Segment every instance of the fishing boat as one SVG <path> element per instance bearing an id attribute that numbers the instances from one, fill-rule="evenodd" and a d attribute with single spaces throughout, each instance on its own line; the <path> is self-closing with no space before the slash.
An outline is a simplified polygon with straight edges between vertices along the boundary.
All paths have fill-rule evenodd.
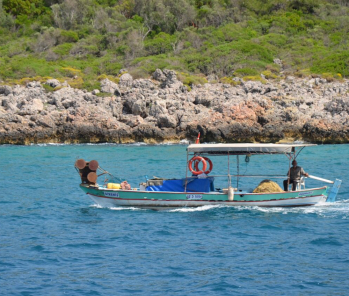
<path id="1" fill-rule="evenodd" d="M 185 177 L 176 179 L 157 178 L 147 179 L 139 184 L 138 188 L 133 188 L 125 181 L 118 183 L 112 183 L 107 177 L 102 185 L 98 183 L 98 177 L 110 174 L 99 166 L 98 161 L 94 160 L 88 162 L 79 158 L 75 163 L 75 167 L 81 178 L 80 188 L 97 204 L 103 207 L 113 207 L 118 206 L 147 208 L 156 209 L 163 208 L 196 207 L 208 205 L 240 206 L 279 207 L 288 207 L 311 206 L 326 202 L 334 202 L 342 181 L 338 179 L 334 181 L 310 175 L 308 177 L 330 185 L 323 185 L 313 188 L 306 188 L 304 175 L 300 180 L 295 191 L 271 190 L 257 191 L 252 189 L 240 188 L 239 181 L 243 178 L 256 178 L 257 184 L 264 179 L 288 179 L 285 174 L 276 175 L 258 174 L 248 175 L 240 174 L 240 158 L 248 163 L 252 156 L 278 155 L 282 154 L 287 156 L 290 168 L 292 161 L 296 159 L 300 152 L 306 147 L 316 145 L 310 144 L 246 144 L 190 144 L 187 148 L 187 164 L 185 169 Z M 215 169 L 220 173 L 215 175 L 210 174 L 214 164 L 211 158 L 222 157 L 227 163 L 226 173 L 221 168 Z M 225 178 L 226 188 L 215 188 L 215 181 L 219 178 Z M 236 163 L 235 174 L 231 173 L 232 162 Z"/>

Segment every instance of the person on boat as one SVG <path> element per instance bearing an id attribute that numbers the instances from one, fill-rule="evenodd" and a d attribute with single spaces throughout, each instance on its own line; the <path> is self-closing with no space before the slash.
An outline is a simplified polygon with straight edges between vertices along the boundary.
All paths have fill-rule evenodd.
<path id="1" fill-rule="evenodd" d="M 200 179 L 204 179 L 208 177 L 208 175 L 204 173 L 197 175 L 197 178 Z"/>
<path id="2" fill-rule="evenodd" d="M 126 190 L 131 190 L 131 186 L 127 181 L 123 181 L 120 185 L 121 185 L 121 189 Z"/>
<path id="3" fill-rule="evenodd" d="M 288 191 L 288 188 L 289 184 L 292 184 L 292 191 L 295 191 L 298 183 L 299 183 L 302 176 L 304 176 L 308 177 L 309 175 L 309 174 L 305 172 L 303 168 L 299 166 L 297 166 L 297 161 L 295 160 L 292 161 L 292 166 L 289 170 L 287 174 L 288 175 L 288 179 L 283 181 L 284 187 L 284 191 Z"/>

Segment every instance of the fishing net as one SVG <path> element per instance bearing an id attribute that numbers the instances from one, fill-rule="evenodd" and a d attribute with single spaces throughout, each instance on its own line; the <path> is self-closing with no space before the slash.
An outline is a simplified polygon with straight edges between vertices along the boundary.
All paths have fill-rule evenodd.
<path id="1" fill-rule="evenodd" d="M 253 193 L 260 193 L 277 192 L 283 192 L 283 191 L 279 185 L 275 182 L 267 179 L 262 181 L 261 181 L 259 185 L 253 190 Z"/>

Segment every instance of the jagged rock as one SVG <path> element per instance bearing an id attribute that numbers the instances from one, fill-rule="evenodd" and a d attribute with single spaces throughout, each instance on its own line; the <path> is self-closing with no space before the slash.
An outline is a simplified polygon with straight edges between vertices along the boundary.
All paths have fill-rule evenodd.
<path id="1" fill-rule="evenodd" d="M 195 139 L 199 130 L 203 141 L 230 142 L 243 141 L 278 141 L 284 138 L 302 140 L 325 142 L 349 142 L 349 80 L 330 82 L 320 78 L 306 79 L 289 76 L 284 80 L 278 81 L 270 80 L 266 83 L 239 80 L 239 85 L 233 86 L 229 84 L 215 83 L 193 86 L 190 91 L 178 80 L 174 71 L 157 69 L 153 75 L 152 79 L 134 79 L 124 73 L 119 85 L 107 79 L 101 81 L 101 91 L 111 93 L 109 97 L 96 96 L 98 91 L 89 92 L 66 87 L 53 92 L 46 92 L 38 82 L 25 86 L 0 86 L 0 143 L 13 143 L 22 144 L 34 141 L 51 141 L 93 142 L 110 141 L 120 143 L 128 143 L 136 141 L 150 142 L 187 139 Z"/>
<path id="2" fill-rule="evenodd" d="M 122 74 L 120 78 L 119 85 L 124 87 L 128 87 L 132 86 L 133 78 L 129 73 L 124 73 L 126 74 Z"/>
<path id="3" fill-rule="evenodd" d="M 177 122 L 174 116 L 168 115 L 160 115 L 157 121 L 159 127 L 162 128 L 175 128 L 177 124 Z"/>
<path id="4" fill-rule="evenodd" d="M 32 102 L 32 109 L 36 110 L 37 111 L 42 111 L 44 108 L 43 102 L 39 99 L 34 99 Z"/>
<path id="5" fill-rule="evenodd" d="M 68 87 L 69 89 L 70 86 L 67 81 L 65 81 L 60 85 L 63 87 Z"/>
<path id="6" fill-rule="evenodd" d="M 137 80 L 133 80 L 132 85 L 133 88 L 139 88 L 144 89 L 153 90 L 155 87 L 154 83 L 150 80 L 146 79 L 135 79 Z"/>
<path id="7" fill-rule="evenodd" d="M 172 70 L 166 70 L 166 69 L 162 71 L 158 68 L 154 73 L 152 77 L 156 80 L 161 82 L 160 86 L 162 87 L 160 88 L 167 89 L 168 94 L 169 93 L 173 93 L 178 91 L 179 88 L 180 92 L 185 92 L 187 88 L 183 87 L 183 83 L 178 80 L 176 74 L 176 72 Z"/>
<path id="8" fill-rule="evenodd" d="M 51 128 L 55 127 L 55 124 L 51 116 L 47 115 L 43 116 L 39 116 L 36 121 L 37 124 L 43 127 L 47 127 Z"/>
<path id="9" fill-rule="evenodd" d="M 164 101 L 156 101 L 150 106 L 149 115 L 156 117 L 156 118 L 163 114 L 167 113 L 166 104 Z"/>
<path id="10" fill-rule="evenodd" d="M 158 81 L 163 82 L 166 80 L 166 77 L 162 71 L 163 70 L 157 69 L 155 69 L 157 70 L 153 73 L 152 78 Z"/>
<path id="11" fill-rule="evenodd" d="M 128 118 L 128 120 L 126 122 L 127 125 L 133 128 L 143 123 L 143 118 L 137 115 L 136 116 L 132 115 L 131 114 Z"/>
<path id="12" fill-rule="evenodd" d="M 137 115 L 143 115 L 145 118 L 147 115 L 147 111 L 146 102 L 143 100 L 137 100 L 132 106 L 132 114 Z"/>
<path id="13" fill-rule="evenodd" d="M 259 81 L 249 81 L 245 83 L 244 82 L 243 89 L 244 89 L 246 93 L 261 93 L 263 89 L 263 84 Z"/>
<path id="14" fill-rule="evenodd" d="M 114 94 L 118 96 L 121 95 L 120 89 L 119 88 L 117 84 L 113 82 L 106 78 L 101 81 L 101 90 L 102 92 Z"/>
<path id="15" fill-rule="evenodd" d="M 5 109 L 6 110 L 7 110 L 14 113 L 18 110 L 18 107 L 16 105 L 16 101 L 13 96 L 11 97 L 9 96 L 3 99 L 2 100 L 2 104 L 1 104 Z"/>
<path id="16" fill-rule="evenodd" d="M 266 84 L 268 85 L 263 85 L 262 88 L 261 94 L 264 95 L 268 94 L 267 95 L 269 96 L 275 94 L 278 90 L 279 89 L 275 86 L 271 84 Z"/>
<path id="17" fill-rule="evenodd" d="M 207 107 L 210 107 L 212 103 L 212 99 L 211 98 L 206 95 L 208 94 L 198 94 L 195 98 L 194 102 L 195 104 L 199 104 L 203 105 Z"/>
<path id="18" fill-rule="evenodd" d="M 173 87 L 173 86 L 178 84 L 180 82 L 177 79 L 177 77 L 175 71 L 171 70 L 166 70 L 166 68 L 163 72 L 163 73 L 166 77 L 165 81 L 164 81 L 162 86 L 163 88 L 167 87 L 169 88 Z"/>
<path id="19" fill-rule="evenodd" d="M 56 79 L 49 79 L 44 83 L 46 84 L 53 88 L 55 88 L 61 86 L 61 83 Z"/>
<path id="20" fill-rule="evenodd" d="M 209 75 L 207 76 L 207 80 L 209 83 L 214 82 L 218 82 L 219 80 L 218 76 L 214 74 Z"/>
<path id="21" fill-rule="evenodd" d="M 0 95 L 4 95 L 7 96 L 12 93 L 12 88 L 10 86 L 4 85 L 0 85 Z"/>
<path id="22" fill-rule="evenodd" d="M 15 113 L 19 110 L 16 105 L 15 105 L 12 103 L 6 103 L 6 105 L 3 105 L 6 107 L 6 111 L 10 112 Z"/>
<path id="23" fill-rule="evenodd" d="M 37 99 L 35 99 L 29 104 L 25 101 L 19 106 L 21 106 L 19 112 L 18 110 L 18 114 L 23 116 L 26 115 L 31 115 L 36 114 L 41 111 L 43 110 L 44 106 L 41 100 Z"/>
<path id="24" fill-rule="evenodd" d="M 279 59 L 277 58 L 273 60 L 274 63 L 280 66 L 282 66 L 282 61 Z"/>
<path id="25" fill-rule="evenodd" d="M 91 102 L 95 102 L 96 100 L 96 96 L 92 93 L 85 93 L 83 97 L 85 101 Z"/>
<path id="26" fill-rule="evenodd" d="M 33 81 L 26 84 L 27 89 L 28 88 L 32 88 L 41 87 L 41 83 L 37 81 Z"/>

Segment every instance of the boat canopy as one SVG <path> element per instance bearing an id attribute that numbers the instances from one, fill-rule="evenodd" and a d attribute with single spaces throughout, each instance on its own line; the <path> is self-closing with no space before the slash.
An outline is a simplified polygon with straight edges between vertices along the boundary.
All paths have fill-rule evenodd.
<path id="1" fill-rule="evenodd" d="M 237 155 L 262 154 L 288 154 L 295 153 L 296 148 L 302 148 L 310 146 L 316 146 L 316 144 L 276 144 L 266 143 L 262 144 L 244 143 L 240 143 L 238 144 L 192 144 L 187 147 L 187 152 L 190 153 L 221 154 Z"/>

